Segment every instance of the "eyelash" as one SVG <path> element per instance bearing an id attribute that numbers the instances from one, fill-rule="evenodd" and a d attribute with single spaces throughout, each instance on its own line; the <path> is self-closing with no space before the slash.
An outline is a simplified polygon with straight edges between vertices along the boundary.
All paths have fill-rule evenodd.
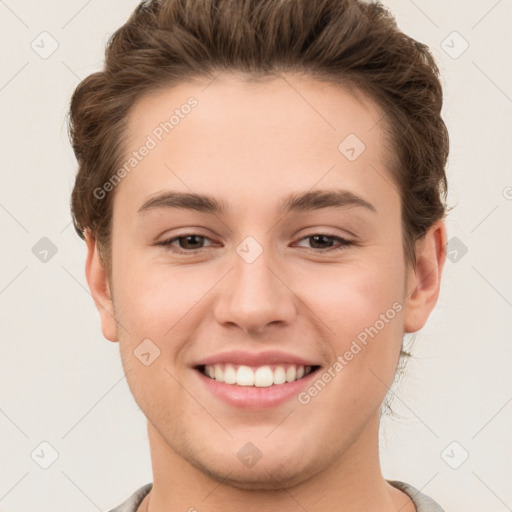
<path id="1" fill-rule="evenodd" d="M 155 245 L 163 246 L 167 250 L 173 253 L 185 255 L 191 255 L 199 250 L 204 248 L 188 250 L 183 250 L 177 249 L 171 246 L 173 242 L 193 236 L 209 240 L 209 238 L 205 236 L 194 233 L 190 233 L 171 238 L 158 243 Z M 355 244 L 352 242 L 336 235 L 332 235 L 325 233 L 315 233 L 307 236 L 299 240 L 300 241 L 319 236 L 325 237 L 335 241 L 341 245 L 338 247 L 333 247 L 325 249 L 310 249 L 315 252 L 324 253 L 334 251 L 340 251 L 349 246 Z"/>

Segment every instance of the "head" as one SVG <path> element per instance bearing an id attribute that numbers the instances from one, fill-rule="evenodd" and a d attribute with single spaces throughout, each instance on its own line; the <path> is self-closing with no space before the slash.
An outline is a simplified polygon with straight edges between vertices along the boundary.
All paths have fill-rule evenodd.
<path id="1" fill-rule="evenodd" d="M 206 474 L 225 478 L 238 449 L 250 440 L 263 453 L 261 473 L 240 466 L 231 478 L 236 485 L 272 486 L 265 482 L 265 469 L 279 467 L 282 480 L 296 482 L 346 451 L 378 413 L 404 353 L 403 335 L 421 330 L 437 300 L 444 261 L 447 131 L 441 116 L 442 90 L 435 63 L 427 47 L 402 33 L 383 5 L 352 0 L 279 1 L 271 0 L 174 0 L 143 2 L 108 42 L 104 70 L 83 79 L 73 95 L 70 112 L 70 133 L 79 168 L 72 196 L 72 212 L 76 232 L 88 242 L 87 278 L 99 311 L 105 338 L 118 341 L 128 382 L 135 398 L 162 442 Z M 204 357 L 235 349 L 256 353 L 275 348 L 314 361 L 319 376 L 331 373 L 328 385 L 293 402 L 294 414 L 268 438 L 267 434 L 290 408 L 259 411 L 234 407 L 202 393 L 199 364 Z M 137 355 L 142 340 L 154 359 L 146 366 Z M 276 442 L 282 447 L 278 454 L 271 450 Z M 342 432 L 332 445 L 332 432 Z M 162 197 L 169 191 L 185 195 Z"/>

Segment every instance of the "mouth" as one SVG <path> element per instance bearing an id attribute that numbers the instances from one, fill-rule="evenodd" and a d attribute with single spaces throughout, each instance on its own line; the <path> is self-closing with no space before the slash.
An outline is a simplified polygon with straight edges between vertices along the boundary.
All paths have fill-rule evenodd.
<path id="1" fill-rule="evenodd" d="M 315 365 L 285 364 L 272 364 L 256 366 L 251 366 L 226 363 L 221 363 L 217 364 L 199 365 L 194 368 L 207 378 L 216 381 L 216 382 L 238 387 L 250 387 L 263 388 L 283 386 L 299 381 L 318 370 L 321 366 Z"/>
<path id="2" fill-rule="evenodd" d="M 251 352 L 239 350 L 232 350 L 210 355 L 190 366 L 198 380 L 199 391 L 234 408 L 256 411 L 260 411 L 280 406 L 294 399 L 298 399 L 299 394 L 312 383 L 321 367 L 320 362 L 314 355 L 296 354 L 279 350 L 267 350 L 259 352 Z"/>

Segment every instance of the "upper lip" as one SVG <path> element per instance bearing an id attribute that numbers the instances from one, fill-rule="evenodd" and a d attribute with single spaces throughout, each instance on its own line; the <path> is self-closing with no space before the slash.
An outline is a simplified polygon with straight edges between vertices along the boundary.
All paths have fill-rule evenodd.
<path id="1" fill-rule="evenodd" d="M 252 353 L 244 351 L 229 351 L 216 354 L 205 358 L 196 363 L 194 366 L 215 365 L 213 364 L 229 363 L 238 365 L 255 366 L 261 366 L 269 364 L 293 364 L 307 366 L 320 366 L 315 361 L 291 354 L 280 351 L 265 351 L 256 353 Z"/>

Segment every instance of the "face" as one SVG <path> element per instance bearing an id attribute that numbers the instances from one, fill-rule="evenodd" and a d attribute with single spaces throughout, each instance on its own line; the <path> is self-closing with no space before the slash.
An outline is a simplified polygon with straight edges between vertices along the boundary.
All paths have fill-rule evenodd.
<path id="1" fill-rule="evenodd" d="M 416 331 L 425 322 L 437 296 L 435 282 L 428 297 L 411 293 L 418 280 L 404 262 L 399 194 L 387 167 L 380 111 L 369 100 L 357 99 L 345 90 L 302 77 L 252 83 L 225 74 L 211 83 L 186 83 L 145 97 L 134 106 L 128 121 L 127 158 L 134 157 L 114 191 L 111 282 L 106 282 L 91 239 L 87 266 L 88 280 L 100 310 L 104 336 L 118 342 L 127 379 L 135 400 L 148 419 L 153 451 L 181 458 L 206 475 L 242 488 L 269 489 L 299 483 L 340 461 L 359 443 L 376 437 L 381 404 L 393 380 L 404 332 Z M 435 264 L 438 248 L 427 239 L 425 253 Z M 171 128 L 164 124 L 174 112 Z"/>

